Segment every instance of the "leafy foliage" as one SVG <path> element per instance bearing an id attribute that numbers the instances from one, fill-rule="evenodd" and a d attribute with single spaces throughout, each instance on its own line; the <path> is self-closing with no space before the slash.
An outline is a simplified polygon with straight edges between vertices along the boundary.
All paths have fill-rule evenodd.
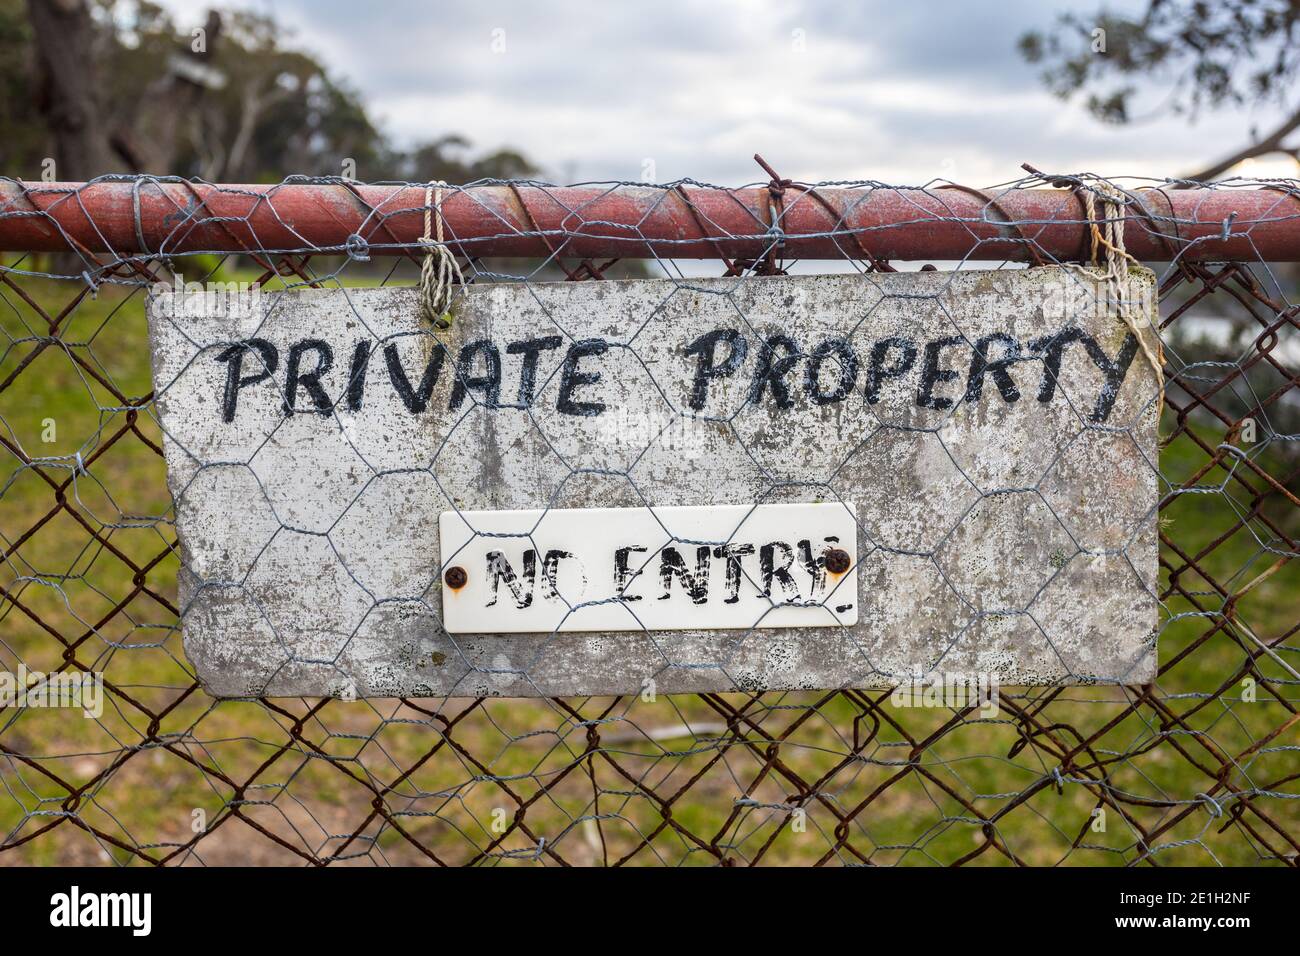
<path id="1" fill-rule="evenodd" d="M 147 0 L 91 0 L 86 11 L 93 32 L 94 114 L 100 119 L 116 168 L 89 170 L 85 174 L 128 171 L 188 176 L 227 182 L 276 182 L 289 172 L 319 175 L 350 173 L 364 180 L 434 178 L 463 182 L 481 178 L 532 176 L 538 171 L 524 156 L 508 149 L 471 159 L 466 139 L 451 134 L 407 150 L 397 149 L 372 121 L 358 92 L 310 53 L 291 45 L 291 31 L 268 15 L 240 9 L 214 13 L 200 29 L 179 25 L 167 10 Z M 25 0 L 0 0 L 0 159 L 7 174 L 35 178 L 45 157 L 58 155 L 52 131 L 46 127 L 53 107 L 43 99 L 44 88 Z"/>
<path id="2" fill-rule="evenodd" d="M 1063 14 L 1052 32 L 1027 32 L 1019 40 L 1020 53 L 1031 63 L 1045 65 L 1043 76 L 1050 89 L 1063 98 L 1086 91 L 1088 108 L 1102 120 L 1124 124 L 1134 117 L 1139 76 L 1162 79 L 1169 85 L 1170 109 L 1193 114 L 1202 109 L 1287 101 L 1300 64 L 1300 50 L 1295 41 L 1300 22 L 1300 4 L 1281 0 L 1227 0 L 1184 2 L 1177 0 L 1150 0 L 1144 14 L 1133 16 L 1102 11 L 1091 15 Z"/>

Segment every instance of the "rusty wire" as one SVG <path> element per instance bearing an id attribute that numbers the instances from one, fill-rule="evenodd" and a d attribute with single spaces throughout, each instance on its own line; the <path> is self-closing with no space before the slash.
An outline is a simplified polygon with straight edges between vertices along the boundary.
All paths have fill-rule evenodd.
<path id="1" fill-rule="evenodd" d="M 40 186 L 11 183 L 0 218 L 42 224 L 58 239 L 41 252 L 9 254 L 0 265 L 0 310 L 4 311 L 0 399 L 0 667 L 103 673 L 109 702 L 99 721 L 54 711 L 0 710 L 0 862 L 255 863 L 829 864 L 1297 864 L 1300 842 L 1299 578 L 1295 561 L 1300 533 L 1300 330 L 1297 267 L 1250 256 L 1203 261 L 1153 198 L 1186 184 L 1110 181 L 1135 201 L 1133 211 L 1169 251 L 1159 262 L 1166 385 L 1161 429 L 1160 674 L 1149 686 L 1026 688 L 1003 694 L 1001 714 L 988 720 L 971 707 L 925 711 L 894 708 L 886 691 L 707 693 L 646 702 L 635 697 L 510 701 L 487 698 L 213 701 L 196 680 L 180 649 L 176 543 L 150 389 L 142 370 L 144 288 L 155 282 L 213 274 L 234 255 L 257 265 L 260 284 L 289 288 L 413 283 L 420 245 L 399 238 L 419 203 L 396 212 L 373 206 L 353 184 L 338 181 L 367 225 L 333 246 L 266 247 L 249 222 L 211 215 L 210 197 L 243 188 L 184 184 L 190 199 L 170 213 L 171 243 L 149 243 L 141 226 L 140 194 L 155 195 L 159 179 L 129 179 L 135 198 L 132 248 L 101 250 L 67 232 Z M 562 232 L 538 228 L 534 214 L 544 183 L 489 183 L 447 188 L 455 193 L 507 186 L 518 213 L 491 239 L 460 249 L 471 281 L 600 280 L 608 275 L 651 274 L 685 282 L 682 264 L 649 243 L 636 247 L 639 222 L 618 223 L 628 238 L 616 256 L 568 256 L 570 245 L 599 226 L 568 207 Z M 892 188 L 876 183 L 795 184 L 763 164 L 771 179 L 750 236 L 767 243 L 757 256 L 725 254 L 726 233 L 696 207 L 703 183 L 607 184 L 659 191 L 655 201 L 682 209 L 715 252 L 714 272 L 737 276 L 821 270 L 786 258 L 783 225 L 794 199 L 815 204 L 842 255 L 836 266 L 867 274 L 897 267 L 871 250 L 891 237 L 848 226 L 844 209 L 825 197 L 831 188 L 869 195 Z M 919 191 L 942 205 L 958 194 L 982 203 L 981 222 L 970 221 L 972 250 L 996 242 L 1010 264 L 1062 262 L 1038 242 L 1044 223 L 1016 221 L 1006 201 L 1049 180 L 1068 194 L 1098 180 L 1034 174 L 990 192 L 935 183 Z M 530 260 L 493 254 L 520 236 L 539 240 L 547 254 Z M 32 439 L 44 418 L 65 419 L 53 455 Z M 1234 183 L 1232 188 L 1296 199 L 1298 183 Z M 96 221 L 75 185 L 57 199 Z M 253 203 L 277 220 L 275 190 Z M 187 248 L 183 237 L 198 229 L 206 244 Z M 975 256 L 940 268 L 974 268 Z M 994 239 L 974 235 L 992 222 Z"/>

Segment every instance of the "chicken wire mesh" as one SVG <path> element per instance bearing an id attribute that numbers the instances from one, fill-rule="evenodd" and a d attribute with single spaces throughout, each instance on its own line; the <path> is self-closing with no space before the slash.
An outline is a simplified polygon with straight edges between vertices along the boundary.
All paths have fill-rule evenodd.
<path id="1" fill-rule="evenodd" d="M 698 277 L 1026 268 L 1087 259 L 1095 225 L 1086 197 L 1119 202 L 1133 249 L 1158 273 L 1164 386 L 1157 462 L 1138 461 L 1156 482 L 1160 505 L 1157 679 L 1149 684 L 1002 688 L 992 715 L 974 703 L 899 708 L 887 688 L 523 699 L 475 696 L 214 700 L 199 683 L 180 643 L 179 576 L 184 574 L 167 483 L 150 363 L 144 299 L 157 283 L 248 283 L 268 297 L 306 288 L 414 286 L 425 247 L 419 242 L 429 185 L 293 179 L 269 188 L 107 176 L 90 184 L 4 183 L 0 232 L 11 252 L 0 265 L 0 669 L 12 675 L 102 675 L 103 711 L 89 720 L 67 707 L 0 709 L 0 860 L 12 863 L 221 864 L 1297 864 L 1298 270 L 1260 226 L 1294 218 L 1297 183 L 1236 182 L 1209 190 L 1196 183 L 1037 175 L 984 192 L 936 182 L 917 190 L 871 182 L 772 183 L 728 190 L 693 182 L 565 187 L 488 180 L 438 191 L 439 216 L 446 203 L 473 211 L 446 216 L 467 282 L 535 285 L 556 280 L 662 277 L 682 289 Z M 1264 213 L 1202 216 L 1214 197 L 1251 198 Z M 883 202 L 901 210 L 890 223 L 863 222 L 856 211 Z M 1219 258 L 1201 253 L 1215 237 L 1233 242 Z M 475 236 L 456 235 L 455 223 L 477 222 Z"/>

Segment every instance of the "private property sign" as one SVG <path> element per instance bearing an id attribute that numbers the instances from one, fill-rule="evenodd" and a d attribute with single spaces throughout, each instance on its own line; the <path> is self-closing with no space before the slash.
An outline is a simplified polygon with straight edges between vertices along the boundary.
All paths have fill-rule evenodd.
<path id="1" fill-rule="evenodd" d="M 310 290 L 246 296 L 166 291 L 152 297 L 149 313 L 157 401 L 183 561 L 180 581 L 186 654 L 213 695 L 554 695 L 662 692 L 893 686 L 937 671 L 985 676 L 1004 684 L 1151 680 L 1155 669 L 1158 384 L 1133 328 L 1153 338 L 1154 279 L 1135 269 L 1123 284 L 1124 322 L 1111 286 L 1081 268 L 470 286 L 448 331 L 422 322 L 414 289 Z"/>

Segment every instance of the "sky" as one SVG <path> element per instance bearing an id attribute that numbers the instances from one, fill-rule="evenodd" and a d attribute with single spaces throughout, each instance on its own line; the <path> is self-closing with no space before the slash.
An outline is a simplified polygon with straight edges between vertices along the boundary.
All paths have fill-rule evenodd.
<path id="1" fill-rule="evenodd" d="M 1077 102 L 1063 102 L 1045 90 L 1037 68 L 1021 59 L 1015 42 L 1026 29 L 1049 27 L 1061 12 L 1089 10 L 1077 0 L 949 0 L 817 3 L 794 0 L 654 0 L 650 2 L 416 2 L 412 0 L 233 0 L 233 4 L 272 15 L 287 28 L 286 44 L 310 51 L 360 93 L 372 116 L 397 143 L 406 146 L 453 132 L 469 137 L 476 152 L 513 146 L 529 157 L 554 181 L 627 180 L 666 182 L 682 178 L 732 185 L 767 179 L 750 158 L 758 151 L 784 176 L 805 181 L 870 179 L 903 186 L 941 179 L 984 187 L 1022 177 L 1022 161 L 1047 171 L 1163 177 L 1187 173 L 1247 143 L 1252 126 L 1268 127 L 1272 113 L 1218 112 L 1192 122 L 1158 109 L 1168 88 L 1153 85 L 1148 98 L 1152 117 L 1124 128 L 1101 124 Z M 162 0 L 181 26 L 199 26 L 210 1 Z M 1261 160 L 1238 172 L 1253 176 L 1296 176 L 1294 161 Z M 1141 7 L 1140 0 L 1110 0 L 1109 9 Z"/>

